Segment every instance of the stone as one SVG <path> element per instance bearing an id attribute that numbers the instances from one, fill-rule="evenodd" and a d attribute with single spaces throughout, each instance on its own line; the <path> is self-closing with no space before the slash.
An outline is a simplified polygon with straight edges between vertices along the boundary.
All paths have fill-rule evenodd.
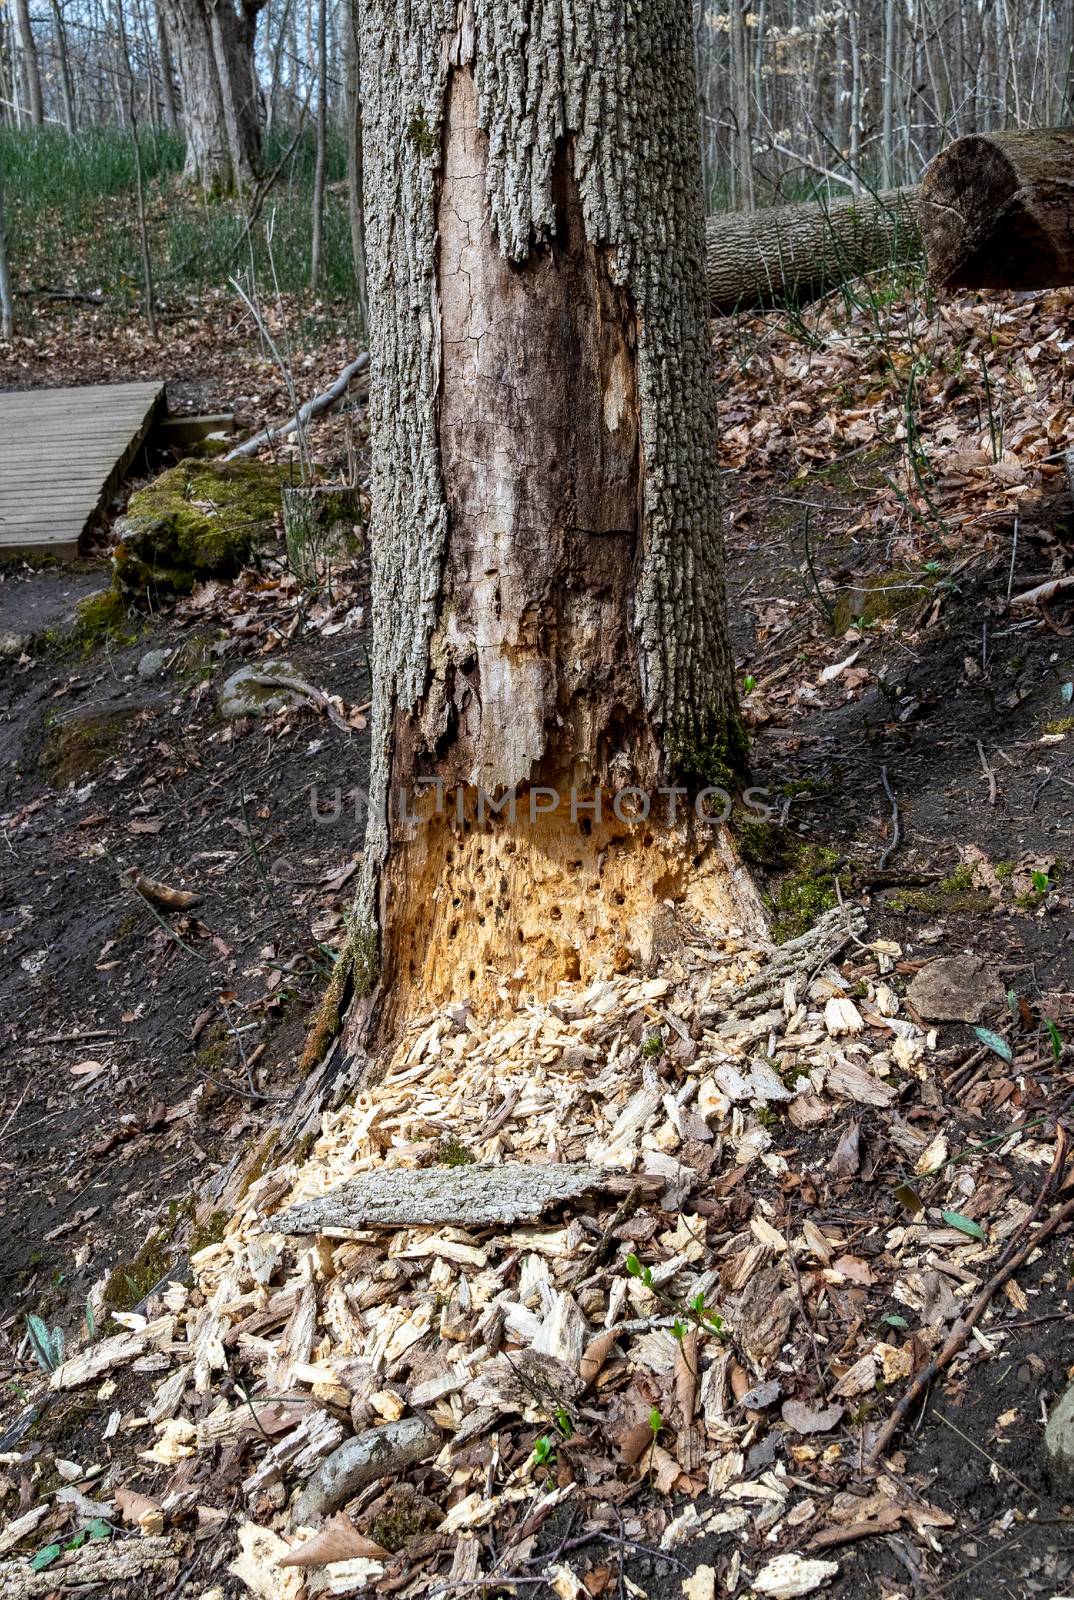
<path id="1" fill-rule="evenodd" d="M 952 1022 L 978 1023 L 1004 1003 L 1003 989 L 987 964 L 976 954 L 965 953 L 952 957 L 942 957 L 927 963 L 914 977 L 907 992 L 906 1000 L 926 1023 Z"/>
<path id="2" fill-rule="evenodd" d="M 1074 1499 L 1074 1384 L 1071 1384 L 1052 1409 L 1044 1433 L 1043 1446 L 1049 1478 L 1056 1494 L 1064 1499 Z"/>
<path id="3" fill-rule="evenodd" d="M 139 660 L 137 669 L 139 676 L 145 679 L 152 679 L 165 671 L 173 655 L 173 651 L 168 648 L 146 651 Z"/>
<path id="4" fill-rule="evenodd" d="M 309 697 L 301 691 L 306 682 L 287 660 L 262 661 L 244 665 L 228 677 L 217 693 L 218 709 L 222 717 L 229 720 L 248 716 L 266 718 L 302 703 Z"/>

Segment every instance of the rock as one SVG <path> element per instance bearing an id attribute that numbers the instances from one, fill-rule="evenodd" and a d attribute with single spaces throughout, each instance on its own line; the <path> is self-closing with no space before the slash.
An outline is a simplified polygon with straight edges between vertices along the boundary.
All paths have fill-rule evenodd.
<path id="1" fill-rule="evenodd" d="M 247 716 L 265 718 L 305 702 L 307 697 L 299 689 L 306 682 L 287 660 L 273 660 L 247 664 L 229 676 L 218 691 L 218 709 L 222 717 L 231 720 Z"/>
<path id="2" fill-rule="evenodd" d="M 1065 1499 L 1074 1498 L 1074 1384 L 1071 1384 L 1051 1411 L 1044 1433 L 1043 1445 L 1049 1477 L 1056 1494 Z"/>
<path id="3" fill-rule="evenodd" d="M 145 652 L 138 662 L 138 675 L 145 679 L 154 678 L 165 671 L 174 653 L 171 649 L 165 648 Z"/>
<path id="4" fill-rule="evenodd" d="M 1003 1003 L 1004 997 L 1000 984 L 986 963 L 978 955 L 966 953 L 953 957 L 942 957 L 928 963 L 916 974 L 907 992 L 907 1001 L 925 1022 L 955 1022 L 978 1023 Z"/>
<path id="5" fill-rule="evenodd" d="M 413 1416 L 369 1430 L 346 1441 L 320 1464 L 296 1500 L 293 1512 L 293 1525 L 311 1525 L 346 1503 L 363 1487 L 381 1477 L 398 1474 L 403 1468 L 428 1459 L 439 1450 L 442 1438 L 435 1424 L 426 1416 Z"/>
<path id="6" fill-rule="evenodd" d="M 117 544 L 113 554 L 115 576 L 121 587 L 140 594 L 149 589 L 189 592 L 199 580 L 214 575 L 230 575 L 239 570 L 259 544 L 273 536 L 288 468 L 254 461 L 223 462 L 186 459 L 131 496 L 126 514 L 116 523 Z"/>

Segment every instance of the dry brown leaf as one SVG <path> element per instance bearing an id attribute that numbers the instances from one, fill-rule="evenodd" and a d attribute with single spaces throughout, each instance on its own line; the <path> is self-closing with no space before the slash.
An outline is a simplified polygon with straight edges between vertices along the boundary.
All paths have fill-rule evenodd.
<path id="1" fill-rule="evenodd" d="M 338 1512 L 327 1520 L 322 1528 L 310 1538 L 281 1557 L 278 1564 L 282 1567 L 313 1567 L 360 1557 L 378 1561 L 390 1560 L 390 1552 L 357 1531 L 344 1512 Z"/>

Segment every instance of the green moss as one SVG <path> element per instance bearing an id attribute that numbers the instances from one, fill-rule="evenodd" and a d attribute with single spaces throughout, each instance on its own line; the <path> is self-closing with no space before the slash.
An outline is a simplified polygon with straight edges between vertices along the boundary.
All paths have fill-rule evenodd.
<path id="1" fill-rule="evenodd" d="M 984 891 L 969 892 L 954 890 L 945 890 L 942 882 L 934 889 L 916 889 L 900 891 L 890 897 L 887 903 L 893 910 L 903 913 L 917 913 L 931 916 L 961 912 L 978 913 L 988 911 L 993 903 L 990 895 Z"/>
<path id="2" fill-rule="evenodd" d="M 1007 861 L 1002 861 L 995 864 L 994 871 L 997 878 L 1001 883 L 1006 883 L 1013 879 L 1015 868 L 1014 863 Z"/>
<path id="3" fill-rule="evenodd" d="M 238 1199 L 242 1199 L 268 1169 L 270 1160 L 279 1141 L 279 1128 L 274 1128 L 269 1130 L 265 1136 L 251 1152 L 239 1185 Z"/>
<path id="4" fill-rule="evenodd" d="M 377 1514 L 370 1524 L 369 1535 L 377 1543 L 392 1553 L 403 1550 L 410 1541 L 428 1531 L 438 1521 L 435 1509 L 429 1501 L 419 1497 L 410 1485 L 403 1483 L 395 1486 L 391 1494 L 391 1504 Z"/>
<path id="5" fill-rule="evenodd" d="M 100 770 L 119 750 L 126 727 L 137 713 L 130 707 L 94 716 L 76 716 L 64 721 L 56 721 L 50 727 L 39 757 L 39 764 L 48 781 L 54 786 L 60 788 Z"/>
<path id="6" fill-rule="evenodd" d="M 664 1040 L 658 1032 L 647 1036 L 642 1045 L 642 1056 L 648 1058 L 656 1058 L 662 1055 L 664 1051 Z"/>
<path id="7" fill-rule="evenodd" d="M 202 1223 L 195 1223 L 190 1230 L 189 1249 L 191 1256 L 213 1244 L 220 1243 L 224 1236 L 228 1219 L 227 1212 L 215 1211 Z"/>
<path id="8" fill-rule="evenodd" d="M 1047 723 L 1044 729 L 1045 733 L 1055 735 L 1065 735 L 1074 731 L 1074 716 L 1067 716 L 1062 718 L 1053 720 Z"/>
<path id="9" fill-rule="evenodd" d="M 132 496 L 125 516 L 117 524 L 119 541 L 112 555 L 117 579 L 126 589 L 140 592 L 148 587 L 188 592 L 200 578 L 215 574 L 232 575 L 246 562 L 259 541 L 269 533 L 280 510 L 282 488 L 289 478 L 289 468 L 253 461 L 216 462 L 187 459 Z"/>
<path id="10" fill-rule="evenodd" d="M 165 1230 L 154 1230 L 132 1261 L 117 1263 L 107 1277 L 102 1294 L 103 1305 L 110 1311 L 130 1311 L 143 1300 L 174 1264 L 174 1251 L 168 1248 L 170 1236 Z"/>
<path id="11" fill-rule="evenodd" d="M 864 580 L 852 589 L 839 593 L 834 602 L 833 628 L 840 633 L 855 623 L 864 627 L 894 618 L 921 605 L 938 581 L 938 574 L 899 568 Z"/>
<path id="12" fill-rule="evenodd" d="M 476 1159 L 471 1150 L 452 1136 L 442 1139 L 437 1147 L 436 1158 L 438 1164 L 448 1167 L 457 1167 L 473 1164 Z"/>
<path id="13" fill-rule="evenodd" d="M 430 158 L 439 152 L 439 139 L 428 126 L 423 109 L 419 109 L 408 125 L 407 136 L 423 157 Z"/>
<path id="14" fill-rule="evenodd" d="M 941 893 L 949 895 L 959 895 L 973 889 L 973 871 L 970 865 L 964 863 L 941 881 L 938 887 Z"/>
<path id="15" fill-rule="evenodd" d="M 707 788 L 721 788 L 732 794 L 749 776 L 749 736 L 737 709 L 729 714 L 722 727 L 712 726 L 702 735 L 684 728 L 671 731 L 667 738 L 667 752 L 673 772 L 687 784 Z"/>
<path id="16" fill-rule="evenodd" d="M 734 812 L 731 819 L 731 827 L 742 859 L 751 865 L 774 869 L 785 864 L 793 844 L 784 826 L 774 819 L 766 820 Z"/>
<path id="17" fill-rule="evenodd" d="M 808 930 L 822 914 L 837 904 L 836 879 L 839 858 L 834 850 L 814 844 L 802 844 L 793 849 L 793 867 L 780 881 L 771 897 L 773 937 L 782 943 Z"/>

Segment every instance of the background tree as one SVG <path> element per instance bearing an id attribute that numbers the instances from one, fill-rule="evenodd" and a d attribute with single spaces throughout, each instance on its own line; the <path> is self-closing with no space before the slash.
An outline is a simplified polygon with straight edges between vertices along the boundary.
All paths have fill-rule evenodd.
<path id="1" fill-rule="evenodd" d="M 620 8 L 589 0 L 534 6 L 522 0 L 477 0 L 462 25 L 445 0 L 423 0 L 408 8 L 371 0 L 362 13 L 362 78 L 372 357 L 374 700 L 372 808 L 354 954 L 357 991 L 382 982 L 352 1013 L 352 1032 L 390 1023 L 415 985 L 424 1001 L 455 992 L 477 998 L 519 981 L 538 988 L 616 960 L 628 922 L 650 919 L 685 876 L 685 834 L 654 815 L 649 831 L 591 811 L 571 815 L 569 792 L 703 782 L 726 775 L 743 754 L 725 623 L 712 362 L 706 328 L 701 177 L 689 5 L 683 0 Z M 437 807 L 436 786 L 452 791 L 466 822 Z M 400 790 L 425 821 L 417 827 L 397 815 Z M 491 822 L 480 794 L 503 801 L 503 814 Z"/>
<path id="2" fill-rule="evenodd" d="M 12 288 L 8 261 L 5 220 L 4 195 L 4 180 L 2 164 L 0 162 L 0 336 L 6 341 L 12 338 L 14 320 Z"/>
<path id="3" fill-rule="evenodd" d="M 162 0 L 168 38 L 175 44 L 182 92 L 183 118 L 187 141 L 186 176 L 211 191 L 252 188 L 260 164 L 261 124 L 255 50 L 258 17 L 265 3 L 261 0 Z"/>

